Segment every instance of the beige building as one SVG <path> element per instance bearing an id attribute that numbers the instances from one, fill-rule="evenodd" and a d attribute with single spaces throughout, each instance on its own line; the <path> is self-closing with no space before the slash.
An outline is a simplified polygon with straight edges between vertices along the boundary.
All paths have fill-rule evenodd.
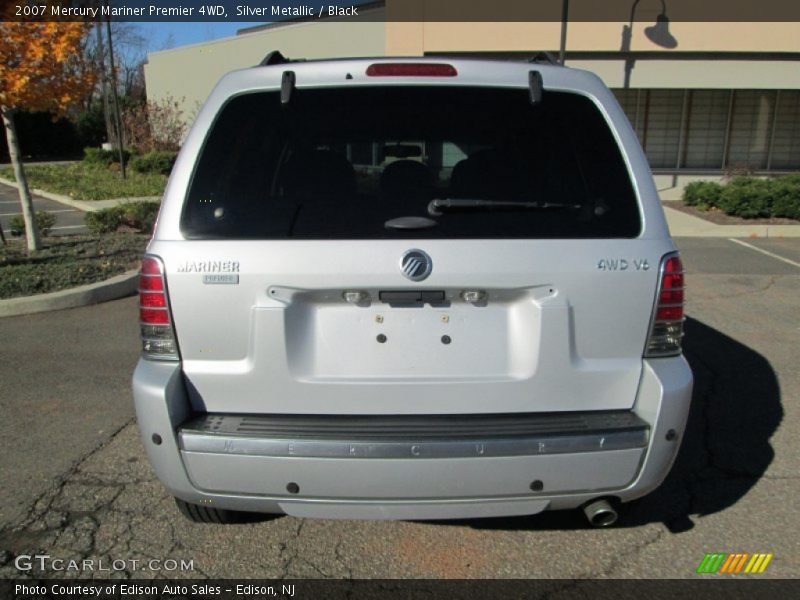
<path id="1" fill-rule="evenodd" d="M 567 22 L 565 65 L 594 71 L 613 89 L 634 125 L 663 191 L 696 177 L 717 176 L 731 170 L 774 172 L 800 169 L 800 27 L 799 23 L 755 22 L 664 22 L 660 16 L 662 5 L 657 0 L 637 2 L 635 22 Z M 558 55 L 562 28 L 561 22 L 450 22 L 421 20 L 457 4 L 455 0 L 388 0 L 371 4 L 358 19 L 332 23 L 323 19 L 276 23 L 241 31 L 234 37 L 150 54 L 145 71 L 148 96 L 152 99 L 165 97 L 184 98 L 188 109 L 203 101 L 219 77 L 228 71 L 257 64 L 271 49 L 293 58 L 452 55 L 526 59 L 543 50 Z"/>

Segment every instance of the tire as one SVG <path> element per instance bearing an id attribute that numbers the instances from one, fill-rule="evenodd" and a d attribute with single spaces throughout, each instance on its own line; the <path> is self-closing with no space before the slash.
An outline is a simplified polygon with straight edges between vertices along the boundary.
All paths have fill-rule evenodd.
<path id="1" fill-rule="evenodd" d="M 210 523 L 223 524 L 240 523 L 248 521 L 248 514 L 228 510 L 202 506 L 186 502 L 178 498 L 175 498 L 176 505 L 183 516 L 192 521 L 198 523 Z"/>

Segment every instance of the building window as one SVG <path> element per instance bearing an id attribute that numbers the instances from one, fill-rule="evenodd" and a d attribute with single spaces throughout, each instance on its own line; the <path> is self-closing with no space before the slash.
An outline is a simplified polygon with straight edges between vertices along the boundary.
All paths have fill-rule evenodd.
<path id="1" fill-rule="evenodd" d="M 738 90 L 734 93 L 729 146 L 727 160 L 727 166 L 736 168 L 753 169 L 766 169 L 771 135 L 776 91 L 748 90 Z"/>
<path id="2" fill-rule="evenodd" d="M 621 106 L 631 122 L 644 149 L 651 167 L 655 169 L 674 169 L 721 170 L 727 168 L 742 168 L 752 170 L 785 170 L 800 169 L 800 90 L 662 90 L 628 89 L 614 91 Z"/>
<path id="3" fill-rule="evenodd" d="M 782 90 L 778 92 L 777 113 L 775 120 L 774 132 L 769 161 L 769 169 L 800 169 L 800 91 L 786 91 Z"/>
<path id="4" fill-rule="evenodd" d="M 732 91 L 728 90 L 691 90 L 689 104 L 686 127 L 686 142 L 681 164 L 684 168 L 701 169 L 718 169 L 722 165 L 726 138 L 725 134 L 728 120 L 728 112 Z"/>
<path id="5" fill-rule="evenodd" d="M 648 90 L 645 102 L 645 107 L 643 147 L 652 168 L 675 168 L 677 165 L 684 94 L 684 90 Z"/>

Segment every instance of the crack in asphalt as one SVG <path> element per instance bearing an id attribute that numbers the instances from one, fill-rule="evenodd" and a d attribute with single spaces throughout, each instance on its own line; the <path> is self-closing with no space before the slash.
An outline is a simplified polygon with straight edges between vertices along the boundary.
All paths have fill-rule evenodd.
<path id="1" fill-rule="evenodd" d="M 725 294 L 708 296 L 704 295 L 697 298 L 705 301 L 711 301 L 715 300 L 737 298 L 750 295 L 760 294 L 769 290 L 779 281 L 789 276 L 785 274 L 778 274 L 776 275 L 768 275 L 769 279 L 766 285 L 760 288 L 744 290 L 739 292 Z"/>
<path id="2" fill-rule="evenodd" d="M 604 577 L 610 577 L 631 558 L 639 554 L 649 547 L 656 544 L 663 538 L 665 531 L 662 525 L 654 530 L 653 535 L 637 543 L 627 550 L 613 554 L 611 559 L 606 567 L 596 572 L 587 575 L 588 578 L 593 579 Z"/>
<path id="3" fill-rule="evenodd" d="M 334 555 L 338 561 L 347 572 L 347 579 L 353 579 L 353 571 L 341 553 L 341 549 L 344 543 L 344 541 L 340 539 L 336 544 L 334 548 Z"/>
<path id="4" fill-rule="evenodd" d="M 702 435 L 703 449 L 705 453 L 705 464 L 695 468 L 699 480 L 706 481 L 713 479 L 728 479 L 743 478 L 758 479 L 762 478 L 764 474 L 743 470 L 738 470 L 722 464 L 712 443 L 713 434 L 712 421 L 710 414 L 712 407 L 712 400 L 719 394 L 718 385 L 721 375 L 717 370 L 695 353 L 691 353 L 692 362 L 700 365 L 711 375 L 707 391 L 703 394 L 701 403 Z M 716 478 L 712 473 L 708 473 L 709 468 L 723 475 Z"/>
<path id="5" fill-rule="evenodd" d="M 44 491 L 34 498 L 25 514 L 13 524 L 0 528 L 0 545 L 10 533 L 19 529 L 32 526 L 35 521 L 35 517 L 49 512 L 53 504 L 68 483 L 73 483 L 72 478 L 80 469 L 81 465 L 94 455 L 110 444 L 124 429 L 136 421 L 132 418 L 124 423 L 103 440 L 81 457 L 74 461 L 65 473 L 56 478 L 54 485 Z"/>
<path id="6" fill-rule="evenodd" d="M 276 575 L 276 579 L 295 579 L 309 576 L 307 569 L 311 569 L 316 576 L 327 578 L 337 577 L 331 571 L 321 566 L 309 557 L 301 554 L 301 540 L 307 523 L 307 519 L 297 519 L 297 527 L 287 536 L 289 540 L 278 542 L 278 553 L 281 561 L 280 572 Z M 348 572 L 348 578 L 352 578 L 352 571 L 338 554 L 341 540 L 334 549 L 333 553 L 336 558 Z"/>
<path id="7" fill-rule="evenodd" d="M 281 542 L 279 556 L 282 560 L 281 571 L 277 579 L 286 579 L 290 577 L 295 561 L 303 560 L 299 558 L 299 551 L 297 547 L 297 542 L 299 539 L 306 522 L 305 519 L 298 519 L 297 523 L 297 527 L 292 536 L 292 539 L 295 543 L 291 545 L 285 542 Z"/>
<path id="8" fill-rule="evenodd" d="M 175 528 L 171 523 L 159 523 L 160 532 L 167 532 L 167 542 L 159 547 L 151 547 L 148 540 L 131 524 L 147 518 L 146 512 L 127 509 L 122 501 L 125 495 L 139 496 L 138 487 L 154 483 L 155 477 L 132 477 L 125 471 L 118 478 L 86 471 L 87 464 L 100 452 L 114 442 L 116 438 L 135 423 L 131 418 L 78 460 L 46 490 L 34 499 L 24 515 L 13 524 L 0 529 L 0 577 L 75 577 L 76 569 L 42 570 L 39 564 L 29 571 L 19 571 L 11 564 L 20 551 L 30 555 L 43 554 L 82 565 L 87 561 L 108 566 L 113 562 L 112 556 L 126 556 L 125 567 L 102 574 L 129 579 L 141 571 L 127 557 L 136 556 L 139 564 L 165 557 L 190 560 L 178 554 L 190 555 L 190 551 L 177 536 Z M 209 574 L 192 562 L 191 576 L 205 577 Z M 179 574 L 168 570 L 163 576 L 173 577 Z M 163 490 L 159 502 L 170 496 Z M 151 576 L 160 577 L 162 572 L 150 571 Z"/>

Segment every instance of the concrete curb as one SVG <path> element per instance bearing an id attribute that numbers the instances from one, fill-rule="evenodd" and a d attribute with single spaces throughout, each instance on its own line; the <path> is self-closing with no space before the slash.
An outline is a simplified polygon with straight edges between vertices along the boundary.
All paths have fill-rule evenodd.
<path id="1" fill-rule="evenodd" d="M 92 201 L 87 201 L 77 200 L 65 195 L 48 192 L 44 190 L 31 188 L 31 193 L 50 200 L 75 208 L 84 212 L 91 212 L 127 203 L 145 201 L 160 201 L 160 196 L 134 197 L 117 198 L 113 199 Z M 4 178 L 0 178 L 0 183 L 18 189 L 16 182 Z"/>
<path id="2" fill-rule="evenodd" d="M 6 317 L 79 307 L 117 299 L 136 294 L 138 287 L 138 270 L 132 270 L 104 281 L 50 293 L 0 300 L 0 317 Z M 161 197 L 121 198 L 97 201 L 80 201 L 67 196 L 36 189 L 31 189 L 32 194 L 75 208 L 84 212 L 90 212 L 130 202 L 145 201 L 159 201 Z M 0 177 L 0 183 L 18 189 L 17 183 Z"/>
<path id="3" fill-rule="evenodd" d="M 0 317 L 14 316 L 79 307 L 117 299 L 133 295 L 137 292 L 139 270 L 131 270 L 107 280 L 60 291 L 38 295 L 0 300 Z"/>

